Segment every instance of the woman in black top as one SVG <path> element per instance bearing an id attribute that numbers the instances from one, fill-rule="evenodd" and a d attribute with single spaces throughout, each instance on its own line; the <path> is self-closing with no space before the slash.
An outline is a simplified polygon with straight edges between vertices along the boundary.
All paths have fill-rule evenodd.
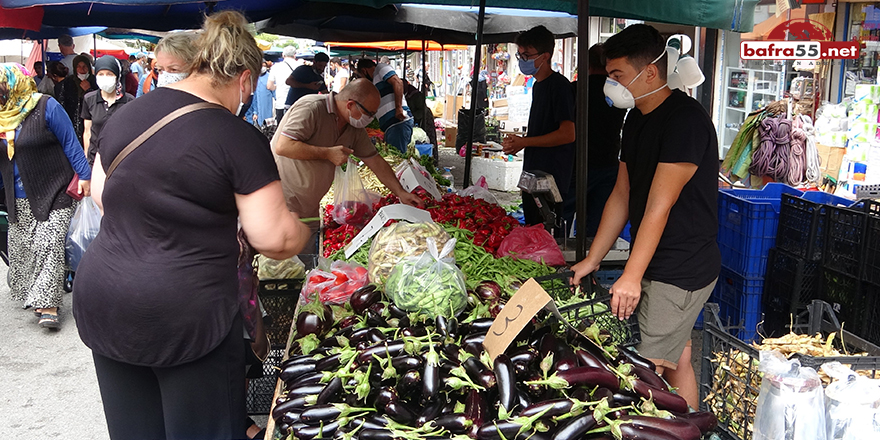
<path id="1" fill-rule="evenodd" d="M 92 73 L 92 69 L 89 58 L 83 55 L 79 55 L 73 58 L 74 71 L 69 74 L 62 82 L 56 85 L 55 92 L 55 97 L 62 105 L 67 113 L 73 124 L 78 138 L 81 144 L 83 143 L 84 124 L 81 117 L 83 98 L 87 93 L 98 89 L 96 78 Z"/>
<path id="2" fill-rule="evenodd" d="M 96 74 L 96 81 L 100 90 L 89 92 L 84 96 L 81 114 L 84 123 L 83 144 L 84 150 L 90 164 L 93 164 L 97 152 L 96 143 L 97 139 L 106 120 L 123 105 L 135 99 L 133 95 L 125 93 L 121 78 L 121 64 L 115 57 L 107 55 L 98 59 L 95 66 Z"/>
<path id="3" fill-rule="evenodd" d="M 98 140 L 99 150 L 95 161 L 94 198 L 105 208 L 101 231 L 80 263 L 75 282 L 74 312 L 81 338 L 92 351 L 111 439 L 228 439 L 245 437 L 245 349 L 238 291 L 238 221 L 256 250 L 273 259 L 288 258 L 302 249 L 309 234 L 308 228 L 286 209 L 279 177 L 266 137 L 237 116 L 253 92 L 263 58 L 241 14 L 225 10 L 207 18 L 197 44 L 198 53 L 185 80 L 158 89 L 120 108 L 105 124 Z M 105 182 L 107 168 L 130 142 L 162 118 L 187 105 L 207 102 L 216 105 L 181 116 L 170 122 L 125 158 Z"/>

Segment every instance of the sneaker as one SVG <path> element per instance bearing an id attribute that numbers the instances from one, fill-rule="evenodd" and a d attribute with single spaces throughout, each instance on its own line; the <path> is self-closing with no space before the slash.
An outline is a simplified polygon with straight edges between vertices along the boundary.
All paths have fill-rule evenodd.
<path id="1" fill-rule="evenodd" d="M 45 313 L 42 314 L 38 323 L 41 328 L 54 329 L 60 329 L 60 323 L 59 318 L 57 314 L 51 314 Z"/>

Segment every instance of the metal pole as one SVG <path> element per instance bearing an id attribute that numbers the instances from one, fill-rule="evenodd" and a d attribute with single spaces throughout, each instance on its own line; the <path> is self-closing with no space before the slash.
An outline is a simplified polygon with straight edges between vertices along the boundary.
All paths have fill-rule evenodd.
<path id="1" fill-rule="evenodd" d="M 93 34 L 93 46 L 94 50 L 93 55 L 93 64 L 95 59 L 96 61 L 98 57 L 97 44 L 97 34 Z"/>
<path id="2" fill-rule="evenodd" d="M 471 115 L 470 126 L 467 135 L 467 143 L 465 161 L 464 180 L 461 188 L 468 188 L 471 184 L 471 167 L 473 147 L 473 139 L 477 113 L 477 87 L 481 60 L 483 36 L 483 28 L 485 16 L 486 0 L 480 0 L 479 13 L 474 62 L 474 67 L 471 80 Z"/>
<path id="3" fill-rule="evenodd" d="M 578 75 L 576 112 L 577 116 L 576 127 L 576 203 L 576 217 L 577 221 L 576 240 L 576 259 L 579 261 L 585 258 L 588 250 L 586 244 L 587 237 L 585 229 L 587 213 L 588 172 L 588 121 L 589 99 L 589 55 L 589 0 L 580 0 L 578 4 L 578 41 L 577 45 L 578 67 Z"/>
<path id="4" fill-rule="evenodd" d="M 408 44 L 408 40 L 404 40 L 403 59 L 403 75 L 401 78 L 405 80 L 406 76 L 407 68 L 407 58 Z"/>

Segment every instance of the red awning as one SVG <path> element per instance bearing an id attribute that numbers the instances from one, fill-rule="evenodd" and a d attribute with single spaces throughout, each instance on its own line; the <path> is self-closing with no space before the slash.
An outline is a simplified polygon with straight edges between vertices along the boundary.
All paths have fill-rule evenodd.
<path id="1" fill-rule="evenodd" d="M 39 6 L 25 8 L 15 9 L 10 9 L 0 8 L 0 27 L 5 28 L 10 28 L 27 30 L 40 32 L 44 13 L 43 7 Z"/>

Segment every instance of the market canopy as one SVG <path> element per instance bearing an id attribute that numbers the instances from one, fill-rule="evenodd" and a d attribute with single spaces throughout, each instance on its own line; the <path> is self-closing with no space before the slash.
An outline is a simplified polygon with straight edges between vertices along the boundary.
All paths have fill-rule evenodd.
<path id="1" fill-rule="evenodd" d="M 325 42 L 325 45 L 334 49 L 340 48 L 345 49 L 350 49 L 379 50 L 393 52 L 398 52 L 406 49 L 412 51 L 422 51 L 422 40 L 413 40 L 405 41 L 399 40 L 397 41 L 365 42 Z M 426 41 L 425 49 L 429 51 L 454 50 L 466 50 L 468 45 L 442 45 L 434 41 Z"/>

